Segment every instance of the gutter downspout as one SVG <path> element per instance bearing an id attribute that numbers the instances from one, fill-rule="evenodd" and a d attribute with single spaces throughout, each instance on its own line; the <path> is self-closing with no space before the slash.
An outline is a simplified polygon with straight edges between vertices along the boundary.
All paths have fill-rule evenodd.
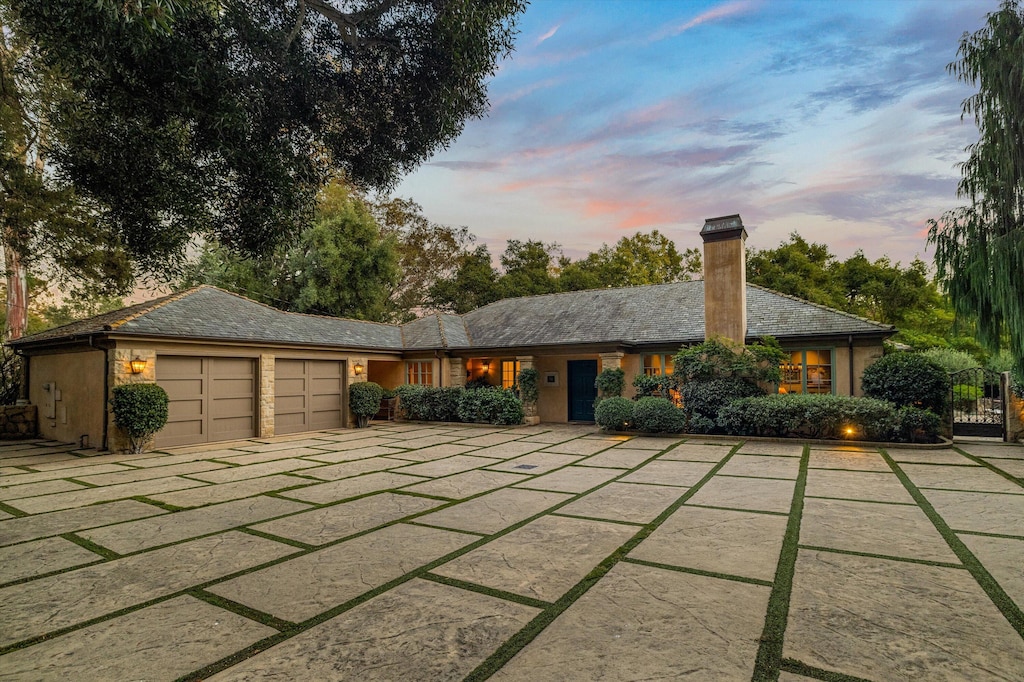
<path id="1" fill-rule="evenodd" d="M 853 336 L 852 334 L 848 336 L 848 366 L 849 376 L 850 396 L 855 396 L 854 371 L 854 353 Z"/>
<path id="2" fill-rule="evenodd" d="M 108 450 L 109 409 L 110 357 L 108 349 L 103 349 L 104 355 L 104 387 L 102 400 L 103 400 L 102 408 L 103 418 L 101 450 Z M 94 336 L 90 334 L 89 341 L 90 347 L 94 347 L 93 342 Z"/>

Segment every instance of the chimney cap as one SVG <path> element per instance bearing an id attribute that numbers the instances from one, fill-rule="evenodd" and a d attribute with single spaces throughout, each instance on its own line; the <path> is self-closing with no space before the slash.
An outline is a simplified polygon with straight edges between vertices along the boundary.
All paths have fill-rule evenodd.
<path id="1" fill-rule="evenodd" d="M 747 237 L 746 231 L 739 214 L 729 215 L 706 219 L 705 223 L 700 233 L 704 241 L 717 241 L 742 237 Z"/>

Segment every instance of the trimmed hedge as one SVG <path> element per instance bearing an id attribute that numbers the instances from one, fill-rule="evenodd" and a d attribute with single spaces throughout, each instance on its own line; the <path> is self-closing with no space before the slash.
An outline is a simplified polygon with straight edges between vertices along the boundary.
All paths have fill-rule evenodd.
<path id="1" fill-rule="evenodd" d="M 620 397 L 625 386 L 625 372 L 620 368 L 605 368 L 596 376 L 595 385 L 599 392 L 599 399 L 601 400 L 612 397 Z"/>
<path id="2" fill-rule="evenodd" d="M 650 397 L 645 397 L 635 401 L 633 409 L 632 428 L 638 431 L 656 433 L 678 433 L 683 431 L 686 425 L 686 419 L 684 413 L 669 400 L 664 398 Z"/>
<path id="3" fill-rule="evenodd" d="M 941 420 L 933 413 L 911 407 L 898 408 L 891 403 L 871 398 L 829 395 L 786 394 L 746 398 L 735 401 L 720 410 L 717 420 L 718 427 L 730 435 L 793 437 L 901 442 L 936 442 Z"/>
<path id="4" fill-rule="evenodd" d="M 765 390 L 741 377 L 725 377 L 709 380 L 691 381 L 681 386 L 680 394 L 687 423 L 687 431 L 695 433 L 707 433 L 714 429 L 716 419 L 721 408 L 738 399 L 765 395 Z"/>
<path id="5" fill-rule="evenodd" d="M 399 411 L 403 418 L 422 421 L 447 421 L 507 425 L 520 424 L 523 420 L 523 405 L 514 392 L 494 387 L 465 389 L 460 387 L 434 387 L 415 385 L 404 385 L 395 389 L 399 399 Z"/>
<path id="6" fill-rule="evenodd" d="M 621 397 L 612 397 L 599 402 L 595 408 L 595 421 L 601 427 L 608 430 L 621 431 L 630 428 L 634 412 L 634 401 Z"/>
<path id="7" fill-rule="evenodd" d="M 115 425 L 128 436 L 130 453 L 142 453 L 151 437 L 165 426 L 168 418 L 168 397 L 166 391 L 156 384 L 140 384 L 117 385 L 113 390 L 111 403 Z"/>
<path id="8" fill-rule="evenodd" d="M 357 418 L 358 427 L 364 427 L 368 425 L 370 417 L 376 414 L 379 409 L 384 392 L 379 384 L 367 381 L 351 384 L 349 388 L 349 402 L 350 408 Z"/>
<path id="9" fill-rule="evenodd" d="M 670 398 L 670 390 L 677 387 L 677 380 L 671 375 L 655 375 L 651 376 L 643 374 L 639 374 L 635 376 L 632 384 L 636 390 L 635 400 L 645 397 L 655 397 Z"/>
<path id="10" fill-rule="evenodd" d="M 898 406 L 911 406 L 930 410 L 937 414 L 944 414 L 948 403 L 949 395 L 949 377 L 942 367 L 921 354 L 898 352 L 885 355 L 866 368 L 862 376 L 862 386 L 866 396 L 891 402 Z"/>

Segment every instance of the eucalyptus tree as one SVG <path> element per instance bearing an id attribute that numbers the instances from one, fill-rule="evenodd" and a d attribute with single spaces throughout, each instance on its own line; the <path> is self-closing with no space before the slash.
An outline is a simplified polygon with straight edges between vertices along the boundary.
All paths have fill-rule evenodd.
<path id="1" fill-rule="evenodd" d="M 958 315 L 976 322 L 979 340 L 992 350 L 998 350 L 1006 338 L 1019 375 L 1024 377 L 1024 16 L 1018 0 L 1004 0 L 997 11 L 988 15 L 984 27 L 972 34 L 962 36 L 956 60 L 948 66 L 948 71 L 963 82 L 978 86 L 978 92 L 962 101 L 962 118 L 973 117 L 980 134 L 979 140 L 968 147 L 969 157 L 961 166 L 962 177 L 957 194 L 971 203 L 948 212 L 939 219 L 930 221 L 929 242 L 934 244 L 937 270 Z"/>

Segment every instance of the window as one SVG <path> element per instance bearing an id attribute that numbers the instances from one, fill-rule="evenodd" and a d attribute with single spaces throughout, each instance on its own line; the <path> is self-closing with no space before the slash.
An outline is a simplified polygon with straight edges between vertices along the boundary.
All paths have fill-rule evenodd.
<path id="1" fill-rule="evenodd" d="M 831 394 L 834 390 L 832 372 L 833 361 L 831 349 L 791 350 L 789 360 L 782 365 L 782 381 L 779 388 L 779 393 L 796 393 Z"/>
<path id="2" fill-rule="evenodd" d="M 502 388 L 507 389 L 511 388 L 516 385 L 518 375 L 520 371 L 520 361 L 516 360 L 502 360 L 501 363 Z"/>
<path id="3" fill-rule="evenodd" d="M 407 362 L 407 383 L 411 384 L 433 386 L 433 361 L 426 361 Z"/>
<path id="4" fill-rule="evenodd" d="M 673 372 L 673 354 L 658 354 L 654 355 L 646 354 L 642 356 L 643 368 L 644 375 L 651 376 L 668 375 Z"/>

